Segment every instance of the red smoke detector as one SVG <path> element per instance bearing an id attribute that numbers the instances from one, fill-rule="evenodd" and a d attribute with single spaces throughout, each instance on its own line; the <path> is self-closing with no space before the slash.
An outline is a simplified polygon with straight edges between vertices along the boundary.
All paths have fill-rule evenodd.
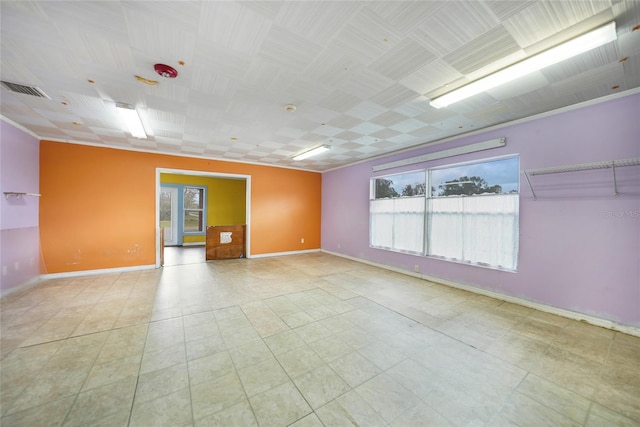
<path id="1" fill-rule="evenodd" d="M 168 65 L 162 64 L 155 64 L 154 67 L 155 71 L 161 76 L 167 78 L 173 78 L 177 77 L 178 73 L 176 69 Z"/>

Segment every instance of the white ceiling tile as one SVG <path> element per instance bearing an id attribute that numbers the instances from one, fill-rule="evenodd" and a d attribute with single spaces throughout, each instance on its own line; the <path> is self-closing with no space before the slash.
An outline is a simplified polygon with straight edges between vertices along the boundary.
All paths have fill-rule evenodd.
<path id="1" fill-rule="evenodd" d="M 258 54 L 261 58 L 282 68 L 296 72 L 302 72 L 312 63 L 322 50 L 321 46 L 310 41 L 296 34 L 275 25 L 272 25 L 268 34 L 264 41 Z"/>
<path id="2" fill-rule="evenodd" d="M 443 57 L 445 61 L 462 74 L 466 74 L 470 73 L 516 52 L 520 51 L 520 47 L 503 26 L 499 26 L 490 30 Z"/>
<path id="3" fill-rule="evenodd" d="M 436 58 L 434 54 L 418 43 L 410 39 L 405 39 L 398 44 L 391 50 L 372 63 L 370 67 L 375 71 L 387 77 L 392 80 L 400 80 L 413 73 L 423 67 L 425 63 L 428 63 Z"/>
<path id="4" fill-rule="evenodd" d="M 284 3 L 280 9 L 276 21 L 280 26 L 320 45 L 326 46 L 331 40 L 354 15 L 358 12 L 361 7 L 360 2 L 306 2 L 290 1 Z"/>
<path id="5" fill-rule="evenodd" d="M 271 26 L 271 20 L 250 8 L 245 7 L 242 3 L 215 1 L 203 2 L 198 28 L 198 32 L 205 40 L 248 55 L 253 55 L 258 51 Z"/>
<path id="6" fill-rule="evenodd" d="M 640 2 L 599 0 L 527 1 L 417 1 L 369 2 L 270 1 L 54 2 L 36 1 L 2 2 L 0 18 L 1 79 L 40 86 L 53 100 L 1 91 L 0 110 L 3 115 L 42 137 L 188 155 L 322 170 L 474 130 L 640 87 L 640 32 L 630 31 L 640 20 Z M 438 110 L 428 105 L 431 98 L 616 17 L 619 40 L 523 79 Z M 147 140 L 138 140 L 125 133 L 115 110 L 115 100 L 135 105 L 152 133 Z M 301 162 L 291 161 L 291 154 L 322 143 L 330 143 L 335 149 L 319 158 Z M 155 62 L 174 66 L 180 75 L 174 79 L 159 77 L 153 69 Z M 142 84 L 134 75 L 159 81 L 157 86 Z M 298 107 L 293 115 L 284 111 L 288 103 Z"/>

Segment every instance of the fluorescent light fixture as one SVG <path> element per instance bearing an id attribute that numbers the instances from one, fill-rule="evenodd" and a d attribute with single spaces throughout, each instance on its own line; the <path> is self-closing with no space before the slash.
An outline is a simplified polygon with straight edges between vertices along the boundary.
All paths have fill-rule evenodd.
<path id="1" fill-rule="evenodd" d="M 598 28 L 517 63 L 434 99 L 430 101 L 431 106 L 438 109 L 470 97 L 539 70 L 593 49 L 617 39 L 615 20 L 605 25 Z"/>
<path id="2" fill-rule="evenodd" d="M 372 169 L 375 172 L 382 170 L 390 169 L 440 159 L 496 148 L 503 147 L 506 145 L 506 138 L 499 138 L 471 144 L 463 146 L 434 152 L 418 156 L 378 165 L 373 166 Z"/>
<path id="3" fill-rule="evenodd" d="M 147 138 L 145 131 L 139 116 L 135 108 L 129 104 L 121 103 L 116 103 L 117 110 L 124 121 L 128 129 L 132 136 L 143 139 Z"/>
<path id="4" fill-rule="evenodd" d="M 305 159 L 319 154 L 327 151 L 331 149 L 331 146 L 327 145 L 322 145 L 297 155 L 293 157 L 293 160 L 297 161 Z"/>

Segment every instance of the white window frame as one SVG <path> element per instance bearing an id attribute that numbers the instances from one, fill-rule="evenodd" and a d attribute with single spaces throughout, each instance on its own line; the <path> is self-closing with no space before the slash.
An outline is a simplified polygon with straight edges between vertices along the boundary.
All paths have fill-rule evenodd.
<path id="1" fill-rule="evenodd" d="M 376 249 L 415 254 L 443 260 L 509 271 L 516 271 L 519 248 L 519 193 L 520 189 L 519 176 L 515 193 L 491 193 L 468 196 L 432 196 L 431 191 L 432 186 L 437 184 L 432 182 L 432 172 L 435 171 L 475 165 L 513 158 L 517 159 L 519 173 L 519 155 L 512 155 L 482 159 L 418 170 L 372 177 L 370 181 L 370 205 L 369 246 Z M 410 196 L 424 198 L 424 222 L 422 230 L 423 245 L 421 252 L 404 250 L 393 247 L 395 243 L 389 246 L 374 244 L 375 238 L 373 206 L 376 202 L 375 196 L 376 180 L 418 172 L 425 172 L 425 196 Z M 465 222 L 471 219 L 475 221 L 482 217 L 497 220 L 500 227 L 500 233 L 506 229 L 507 241 L 502 249 L 494 240 L 488 249 L 495 251 L 493 256 L 481 255 L 482 250 L 477 250 L 480 246 L 476 245 L 470 260 L 464 252 L 464 246 L 469 242 L 473 242 L 473 236 L 460 241 L 459 257 L 436 253 L 430 246 L 435 244 L 432 238 L 431 228 L 436 220 L 431 207 L 435 204 L 452 204 L 454 199 L 459 199 L 459 203 L 462 208 L 488 209 L 485 206 L 492 206 L 493 211 L 485 213 L 479 212 L 467 215 L 463 212 L 459 212 L 462 223 L 460 230 L 454 230 L 462 234 L 467 226 Z M 482 262 L 488 257 L 498 263 Z M 460 234 L 457 238 L 464 239 L 464 235 Z M 396 199 L 405 199 L 408 197 L 399 197 Z M 448 199 L 444 203 L 439 199 Z M 514 231 L 508 228 L 514 226 Z M 396 241 L 392 235 L 392 242 Z"/>
<path id="2" fill-rule="evenodd" d="M 206 191 L 206 187 L 202 186 L 194 185 L 182 185 L 182 222 L 181 226 L 183 235 L 204 235 L 206 232 L 206 227 L 207 223 L 206 216 L 207 215 L 206 208 L 207 204 L 206 199 L 207 196 Z M 201 190 L 202 198 L 202 209 L 188 209 L 185 205 L 185 191 L 188 189 L 194 189 Z M 200 211 L 202 216 L 201 225 L 202 230 L 190 231 L 185 230 L 185 224 L 187 217 L 187 211 Z"/>

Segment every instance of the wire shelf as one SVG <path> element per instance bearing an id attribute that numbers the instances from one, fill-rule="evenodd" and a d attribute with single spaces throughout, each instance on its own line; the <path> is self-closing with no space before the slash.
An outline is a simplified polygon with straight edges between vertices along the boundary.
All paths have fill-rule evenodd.
<path id="1" fill-rule="evenodd" d="M 635 158 L 587 163 L 551 167 L 526 170 L 522 171 L 531 190 L 534 200 L 538 200 L 530 179 L 531 176 L 560 173 L 593 170 L 602 169 L 607 169 L 611 168 L 613 172 L 614 195 L 618 195 L 616 173 L 616 167 L 635 166 L 640 165 L 640 157 L 635 157 Z"/>

